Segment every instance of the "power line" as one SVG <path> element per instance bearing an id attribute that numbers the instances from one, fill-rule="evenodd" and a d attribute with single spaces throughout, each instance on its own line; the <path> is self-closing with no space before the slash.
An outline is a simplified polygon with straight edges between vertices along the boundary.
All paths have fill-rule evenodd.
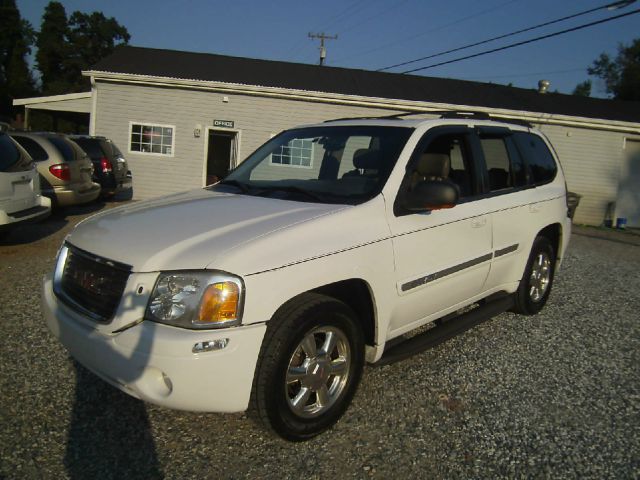
<path id="1" fill-rule="evenodd" d="M 345 57 L 339 58 L 337 62 L 343 62 L 355 57 L 360 57 L 378 51 L 387 49 L 396 45 L 404 43 L 426 35 L 458 24 L 494 11 L 521 0 L 509 0 L 498 5 L 464 17 L 455 20 L 443 25 L 429 29 L 429 30 L 405 37 L 396 41 L 355 54 Z"/>
<path id="2" fill-rule="evenodd" d="M 586 72 L 588 68 L 584 67 L 579 68 L 568 69 L 552 71 L 537 72 L 533 72 L 517 74 L 506 74 L 486 76 L 463 76 L 462 79 L 473 80 L 500 79 L 509 78 L 521 78 L 537 76 L 544 75 L 550 75 L 565 74 L 579 72 Z"/>
<path id="3" fill-rule="evenodd" d="M 635 14 L 640 13 L 640 9 L 636 9 L 636 10 L 605 19 L 592 22 L 568 29 L 537 37 L 505 46 L 489 50 L 439 63 L 401 72 L 403 74 L 413 73 L 415 72 L 437 67 L 493 53 L 528 44 L 549 38 L 572 32 L 608 22 Z"/>
<path id="4" fill-rule="evenodd" d="M 358 22 L 342 29 L 338 29 L 342 32 L 340 33 L 343 34 L 360 26 L 366 23 L 379 17 L 392 10 L 397 10 L 401 6 L 409 0 L 400 0 L 396 3 L 388 6 L 384 9 L 373 15 L 358 21 Z"/>
<path id="5" fill-rule="evenodd" d="M 474 43 L 430 55 L 416 59 L 404 62 L 378 69 L 377 71 L 383 71 L 402 66 L 411 64 L 455 52 L 470 48 L 488 43 L 547 26 L 598 11 L 600 10 L 625 7 L 637 0 L 624 0 L 618 1 L 608 4 L 549 21 L 509 33 L 494 37 Z"/>

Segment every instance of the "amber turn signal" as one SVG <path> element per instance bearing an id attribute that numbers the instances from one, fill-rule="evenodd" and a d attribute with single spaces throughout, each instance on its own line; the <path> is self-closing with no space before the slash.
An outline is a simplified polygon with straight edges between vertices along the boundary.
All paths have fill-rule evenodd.
<path id="1" fill-rule="evenodd" d="M 227 281 L 213 284 L 208 286 L 205 291 L 200 305 L 198 321 L 210 323 L 221 322 L 226 322 L 234 320 L 238 317 L 239 298 L 240 294 L 237 283 Z"/>

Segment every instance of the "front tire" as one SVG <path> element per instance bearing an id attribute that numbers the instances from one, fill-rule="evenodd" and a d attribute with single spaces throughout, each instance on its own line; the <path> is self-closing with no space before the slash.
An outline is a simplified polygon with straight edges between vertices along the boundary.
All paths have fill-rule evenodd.
<path id="1" fill-rule="evenodd" d="M 252 409 L 266 426 L 280 436 L 288 440 L 299 441 L 310 439 L 331 427 L 344 413 L 355 393 L 361 376 L 364 362 L 364 343 L 362 331 L 354 313 L 347 305 L 332 298 L 313 293 L 305 293 L 282 306 L 268 324 L 266 336 L 262 346 L 254 380 L 252 395 Z"/>
<path id="2" fill-rule="evenodd" d="M 554 276 L 556 261 L 556 254 L 554 246 L 548 238 L 543 236 L 538 236 L 534 241 L 530 256 L 518 289 L 514 296 L 515 303 L 514 312 L 526 315 L 532 315 L 536 314 L 543 308 L 547 301 L 550 294 Z"/>

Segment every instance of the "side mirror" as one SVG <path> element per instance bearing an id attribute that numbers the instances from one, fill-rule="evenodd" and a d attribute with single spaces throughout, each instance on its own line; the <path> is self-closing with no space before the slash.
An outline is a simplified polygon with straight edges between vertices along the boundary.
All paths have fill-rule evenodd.
<path id="1" fill-rule="evenodd" d="M 449 181 L 445 180 L 438 181 L 426 180 L 416 184 L 413 189 L 405 194 L 404 203 L 404 208 L 412 212 L 421 212 L 440 209 L 451 208 L 455 206 L 459 199 L 459 193 L 457 187 Z"/>

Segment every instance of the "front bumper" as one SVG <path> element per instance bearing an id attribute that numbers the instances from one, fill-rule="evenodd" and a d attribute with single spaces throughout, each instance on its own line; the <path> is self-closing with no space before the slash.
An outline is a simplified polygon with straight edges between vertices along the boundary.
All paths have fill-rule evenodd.
<path id="1" fill-rule="evenodd" d="M 219 330 L 193 331 L 144 321 L 119 333 L 108 333 L 87 327 L 79 318 L 79 314 L 57 299 L 53 291 L 51 275 L 44 277 L 42 297 L 42 309 L 48 328 L 68 350 L 75 359 L 104 380 L 128 394 L 145 401 L 174 409 L 194 411 L 227 412 L 245 411 L 249 402 L 255 368 L 266 325 L 260 324 Z M 228 339 L 228 345 L 220 350 L 196 354 L 192 353 L 193 346 L 198 342 L 219 340 Z"/>

